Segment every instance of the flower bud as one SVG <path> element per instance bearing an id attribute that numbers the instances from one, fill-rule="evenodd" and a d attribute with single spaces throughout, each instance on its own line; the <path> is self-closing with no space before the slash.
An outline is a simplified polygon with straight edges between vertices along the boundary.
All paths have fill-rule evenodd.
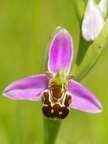
<path id="1" fill-rule="evenodd" d="M 104 23 L 104 18 L 102 14 L 102 12 L 99 7 L 94 1 L 95 0 L 88 0 L 88 1 L 85 11 L 84 17 L 82 23 L 82 35 L 85 40 L 90 41 L 94 41 L 95 39 L 96 38 L 103 27 Z"/>

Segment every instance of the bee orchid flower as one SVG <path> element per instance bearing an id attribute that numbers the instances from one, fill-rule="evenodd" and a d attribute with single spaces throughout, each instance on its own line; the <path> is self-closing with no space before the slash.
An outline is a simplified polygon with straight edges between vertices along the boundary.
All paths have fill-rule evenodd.
<path id="1" fill-rule="evenodd" d="M 42 103 L 42 111 L 45 116 L 50 119 L 64 119 L 68 115 L 70 108 L 72 108 L 91 113 L 98 113 L 102 111 L 102 106 L 98 99 L 86 88 L 81 84 L 72 79 L 76 77 L 75 76 L 69 73 L 73 57 L 73 43 L 72 39 L 70 35 L 66 29 L 61 28 L 55 35 L 51 42 L 49 50 L 48 59 L 48 71 L 44 73 L 46 74 L 41 74 L 33 76 L 29 76 L 29 77 L 18 80 L 12 83 L 6 87 L 3 93 L 3 95 L 9 98 L 17 100 L 26 100 L 41 101 Z"/>

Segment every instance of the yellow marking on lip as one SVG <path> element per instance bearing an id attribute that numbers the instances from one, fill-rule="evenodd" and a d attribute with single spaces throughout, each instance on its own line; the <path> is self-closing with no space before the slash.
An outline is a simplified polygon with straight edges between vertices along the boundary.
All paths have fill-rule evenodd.
<path id="1" fill-rule="evenodd" d="M 64 113 L 60 111 L 59 114 L 60 115 Z"/>
<path id="2" fill-rule="evenodd" d="M 51 109 L 51 113 L 54 113 L 54 109 Z"/>
<path id="3" fill-rule="evenodd" d="M 47 104 L 43 104 L 43 106 L 48 107 L 48 105 Z"/>

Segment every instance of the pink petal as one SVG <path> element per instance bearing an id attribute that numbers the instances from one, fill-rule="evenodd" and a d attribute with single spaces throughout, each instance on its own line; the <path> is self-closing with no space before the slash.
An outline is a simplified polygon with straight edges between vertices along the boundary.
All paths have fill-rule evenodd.
<path id="1" fill-rule="evenodd" d="M 47 89 L 48 85 L 49 79 L 46 75 L 42 74 L 41 75 L 33 76 L 28 77 L 20 80 L 18 80 L 12 83 L 6 87 L 3 93 L 3 95 L 9 98 L 18 100 L 19 99 L 36 100 L 40 100 L 40 94 L 43 90 Z"/>
<path id="2" fill-rule="evenodd" d="M 72 94 L 73 98 L 73 100 L 71 104 L 70 103 L 70 107 L 75 108 L 73 109 L 77 109 L 87 112 L 94 113 L 98 113 L 102 111 L 102 106 L 98 99 L 92 94 L 89 90 L 79 83 L 73 80 L 70 80 L 69 83 L 68 87 L 68 91 Z"/>
<path id="3" fill-rule="evenodd" d="M 57 73 L 59 69 L 63 68 L 66 69 L 66 72 L 69 73 L 72 60 L 73 56 L 73 44 L 72 39 L 70 35 L 66 29 L 60 29 L 58 33 L 55 36 L 51 44 L 49 52 L 48 68 L 48 70 L 51 72 L 55 74 Z"/>

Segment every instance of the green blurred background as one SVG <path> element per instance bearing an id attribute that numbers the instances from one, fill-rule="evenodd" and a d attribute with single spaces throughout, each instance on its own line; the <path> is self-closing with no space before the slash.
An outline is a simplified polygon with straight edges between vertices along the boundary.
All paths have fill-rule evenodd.
<path id="1" fill-rule="evenodd" d="M 73 38 L 74 44 L 74 60 L 76 54 L 78 45 L 79 37 L 79 27 L 78 23 L 74 9 L 72 0 L 55 0 L 51 1 L 49 0 L 45 1 L 41 0 L 40 1 L 36 0 L 0 0 L 0 144 L 43 144 L 43 116 L 41 112 L 41 102 L 25 101 L 17 101 L 6 98 L 2 96 L 2 92 L 5 87 L 10 83 L 18 79 L 32 75 L 40 73 L 40 69 L 44 51 L 45 47 L 52 32 L 59 25 L 66 28 L 69 31 Z M 103 106 L 103 112 L 99 114 L 91 114 L 72 109 L 69 116 L 64 120 L 63 120 L 59 131 L 57 141 L 56 139 L 56 144 L 108 144 L 108 79 L 108 48 L 106 47 L 98 62 L 91 71 L 81 82 L 83 84 L 98 97 L 101 102 Z"/>

